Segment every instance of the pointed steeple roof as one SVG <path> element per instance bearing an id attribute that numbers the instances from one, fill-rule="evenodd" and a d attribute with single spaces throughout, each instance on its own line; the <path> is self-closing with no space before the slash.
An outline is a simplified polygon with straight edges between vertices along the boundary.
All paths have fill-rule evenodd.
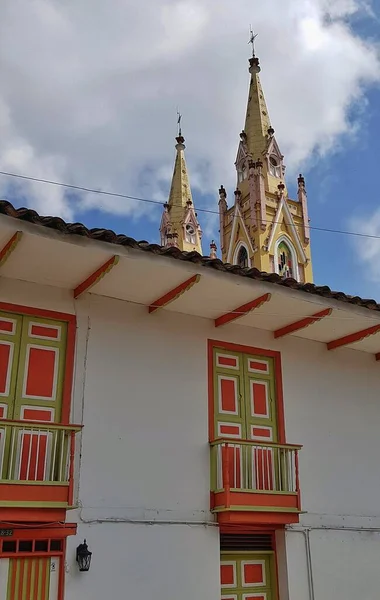
<path id="1" fill-rule="evenodd" d="M 259 59 L 254 55 L 249 61 L 249 70 L 251 77 L 244 130 L 246 137 L 247 150 L 254 160 L 267 151 L 268 143 L 268 135 L 273 135 L 274 132 L 271 126 L 268 110 L 265 99 L 259 76 L 260 70 Z"/>
<path id="2" fill-rule="evenodd" d="M 176 155 L 174 169 L 168 202 L 164 207 L 164 211 L 162 216 L 160 229 L 161 235 L 161 244 L 165 246 L 174 245 L 182 250 L 189 251 L 195 250 L 202 254 L 202 248 L 201 243 L 202 233 L 193 204 L 189 178 L 186 164 L 184 150 L 185 150 L 184 139 L 179 126 L 178 136 L 176 138 Z"/>
<path id="3" fill-rule="evenodd" d="M 186 209 L 188 201 L 192 202 L 192 197 L 184 150 L 185 151 L 184 138 L 181 134 L 176 137 L 176 154 L 175 163 L 171 186 L 168 203 L 168 208 L 171 220 L 173 223 L 180 222 L 184 216 L 184 209 Z"/>

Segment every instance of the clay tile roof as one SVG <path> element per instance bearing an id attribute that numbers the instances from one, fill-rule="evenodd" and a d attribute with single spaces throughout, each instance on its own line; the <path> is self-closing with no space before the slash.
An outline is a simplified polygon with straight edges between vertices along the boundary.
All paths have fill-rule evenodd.
<path id="1" fill-rule="evenodd" d="M 41 216 L 34 210 L 25 208 L 16 209 L 12 204 L 4 200 L 0 200 L 0 214 L 30 223 L 39 225 L 56 230 L 64 234 L 82 236 L 100 241 L 128 247 L 153 254 L 193 263 L 205 267 L 256 280 L 294 289 L 304 293 L 320 296 L 359 306 L 374 311 L 380 311 L 380 305 L 374 299 L 363 299 L 358 296 L 351 296 L 339 291 L 333 291 L 327 286 L 320 286 L 310 283 L 302 284 L 291 278 L 283 279 L 278 274 L 262 272 L 255 268 L 244 268 L 227 263 L 223 263 L 220 259 L 212 259 L 206 256 L 202 256 L 195 251 L 189 252 L 184 252 L 175 247 L 165 248 L 155 244 L 151 244 L 146 241 L 136 241 L 135 239 L 122 234 L 117 234 L 112 230 L 97 228 L 89 229 L 82 223 L 68 223 L 59 217 Z"/>

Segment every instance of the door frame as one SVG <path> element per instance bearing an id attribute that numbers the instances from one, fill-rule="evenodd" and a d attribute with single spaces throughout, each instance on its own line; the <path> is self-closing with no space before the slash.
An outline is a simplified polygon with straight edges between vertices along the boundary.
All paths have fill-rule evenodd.
<path id="1" fill-rule="evenodd" d="M 15 525 L 3 528 L 13 530 L 12 535 L 0 538 L 0 560 L 4 559 L 31 558 L 51 558 L 56 557 L 60 558 L 59 564 L 57 600 L 64 600 L 65 567 L 66 547 L 67 536 L 76 535 L 77 529 L 77 524 L 73 523 L 66 523 L 60 526 L 56 524 L 42 526 L 38 528 L 25 528 L 21 525 Z M 3 552 L 2 547 L 2 541 L 9 541 L 30 540 L 34 541 L 43 540 L 50 540 L 53 539 L 62 540 L 62 545 L 60 550 L 48 551 L 12 552 Z"/>
<path id="2" fill-rule="evenodd" d="M 283 396 L 282 376 L 281 353 L 277 351 L 236 344 L 219 340 L 208 339 L 208 393 L 209 415 L 209 442 L 216 440 L 215 432 L 214 417 L 214 400 L 216 391 L 214 387 L 214 373 L 213 356 L 214 348 L 218 348 L 246 354 L 251 354 L 273 359 L 274 369 L 275 401 L 277 416 L 277 426 L 278 444 L 286 444 Z"/>
<path id="3" fill-rule="evenodd" d="M 273 550 L 237 550 L 233 551 L 229 550 L 220 550 L 220 562 L 222 562 L 223 556 L 236 556 L 238 561 L 239 556 L 243 556 L 252 555 L 252 557 L 257 556 L 268 556 L 270 563 L 270 571 L 271 579 L 270 583 L 271 599 L 269 600 L 278 600 L 279 598 L 278 571 L 277 573 L 277 556 L 276 552 L 275 545 Z M 221 587 L 221 595 L 223 595 L 223 591 Z"/>
<path id="4" fill-rule="evenodd" d="M 16 304 L 0 302 L 0 311 L 26 316 L 39 317 L 59 321 L 67 322 L 67 333 L 63 384 L 62 397 L 62 408 L 60 420 L 55 422 L 62 424 L 68 425 L 70 420 L 71 400 L 74 370 L 75 346 L 76 324 L 76 316 L 72 314 Z"/>

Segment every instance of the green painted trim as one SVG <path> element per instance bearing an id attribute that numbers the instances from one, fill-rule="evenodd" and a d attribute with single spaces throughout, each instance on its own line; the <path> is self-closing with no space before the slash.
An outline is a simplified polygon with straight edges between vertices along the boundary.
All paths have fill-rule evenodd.
<path id="1" fill-rule="evenodd" d="M 221 562 L 232 562 L 236 563 L 236 584 L 234 588 L 222 587 L 222 596 L 235 596 L 238 598 L 248 597 L 258 595 L 264 596 L 269 600 L 276 600 L 276 587 L 274 555 L 274 551 L 247 551 L 243 552 L 227 551 L 221 553 Z M 257 585 L 252 585 L 244 586 L 242 576 L 242 567 L 244 562 L 253 560 L 261 561 L 264 563 L 265 575 L 265 583 Z"/>
<path id="2" fill-rule="evenodd" d="M 0 507 L 13 508 L 13 507 L 22 508 L 67 508 L 68 504 L 66 503 L 58 502 L 30 501 L 0 501 Z"/>
<path id="3" fill-rule="evenodd" d="M 22 316 L 22 332 L 21 336 L 19 362 L 14 412 L 13 419 L 20 419 L 21 405 L 26 404 L 29 406 L 39 406 L 54 409 L 54 421 L 59 423 L 61 416 L 65 360 L 66 360 L 67 322 L 31 316 Z M 50 400 L 42 398 L 34 399 L 29 398 L 25 399 L 22 396 L 22 391 L 27 348 L 28 343 L 39 346 L 58 349 L 59 353 L 58 364 L 58 371 L 56 393 L 56 400 Z M 29 337 L 28 332 L 30 322 L 48 326 L 57 326 L 61 328 L 61 341 L 41 339 L 36 337 Z"/>
<path id="4" fill-rule="evenodd" d="M 50 430 L 54 430 L 65 431 L 68 433 L 73 432 L 79 432 L 82 430 L 82 426 L 78 425 L 63 425 L 51 422 L 35 423 L 31 421 L 20 422 L 14 423 L 6 422 L 4 423 L 0 421 L 1 425 L 1 428 L 18 429 L 25 429 L 39 431 Z"/>
<path id="5" fill-rule="evenodd" d="M 0 318 L 10 319 L 16 323 L 15 328 L 15 334 L 11 335 L 4 333 L 0 334 L 0 341 L 11 343 L 13 348 L 13 355 L 10 375 L 9 396 L 2 396 L 0 400 L 2 404 L 6 404 L 7 408 L 6 418 L 10 419 L 14 418 L 15 404 L 15 399 L 16 393 L 21 343 L 22 326 L 23 320 L 22 316 L 12 313 L 0 312 Z M 3 453 L 3 460 L 0 471 L 0 477 L 6 476 L 7 472 L 11 445 L 11 440 L 9 435 L 6 435 Z"/>
<path id="6" fill-rule="evenodd" d="M 221 550 L 220 552 L 221 556 L 226 555 L 227 555 L 231 556 L 232 554 L 241 556 L 242 555 L 247 555 L 247 550 L 234 550 L 233 552 L 230 550 Z M 248 552 L 251 555 L 258 555 L 260 556 L 264 554 L 264 553 L 270 555 L 275 555 L 275 552 L 272 550 L 265 551 L 261 550 L 262 551 L 258 550 L 256 551 L 253 550 Z"/>
<path id="7" fill-rule="evenodd" d="M 211 512 L 262 512 L 285 513 L 289 513 L 300 514 L 300 510 L 293 508 L 277 507 L 259 506 L 255 507 L 242 505 L 236 506 L 233 505 L 228 508 L 224 507 L 218 507 L 214 508 Z"/>
<path id="8" fill-rule="evenodd" d="M 297 492 L 278 491 L 272 490 L 254 490 L 239 488 L 230 488 L 231 493 L 239 493 L 260 494 L 266 494 L 282 496 L 298 496 Z M 220 490 L 223 491 L 225 490 Z"/>
<path id="9" fill-rule="evenodd" d="M 300 450 L 304 447 L 301 445 L 280 444 L 273 442 L 267 442 L 255 440 L 240 440 L 237 438 L 218 438 L 208 443 L 212 447 L 213 447 L 227 443 L 234 445 L 260 446 L 283 449 L 288 450 Z"/>
<path id="10" fill-rule="evenodd" d="M 63 481 L 64 482 L 57 481 L 53 481 L 45 480 L 43 481 L 15 480 L 0 479 L 0 484 L 20 485 L 45 486 L 56 486 L 67 487 L 69 486 L 69 482 Z"/>
<path id="11" fill-rule="evenodd" d="M 239 488 L 230 488 L 230 493 L 238 493 L 261 494 L 266 494 L 282 496 L 298 496 L 297 492 L 278 491 L 272 490 L 254 490 Z M 216 494 L 225 492 L 224 488 L 219 489 L 212 489 L 210 490 Z"/>

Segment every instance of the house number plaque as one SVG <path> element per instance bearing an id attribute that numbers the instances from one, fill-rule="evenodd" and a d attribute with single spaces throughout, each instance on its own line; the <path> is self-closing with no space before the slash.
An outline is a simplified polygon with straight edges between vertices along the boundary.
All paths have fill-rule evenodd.
<path id="1" fill-rule="evenodd" d="M 0 537 L 9 537 L 13 535 L 13 530 L 11 529 L 0 529 Z"/>

